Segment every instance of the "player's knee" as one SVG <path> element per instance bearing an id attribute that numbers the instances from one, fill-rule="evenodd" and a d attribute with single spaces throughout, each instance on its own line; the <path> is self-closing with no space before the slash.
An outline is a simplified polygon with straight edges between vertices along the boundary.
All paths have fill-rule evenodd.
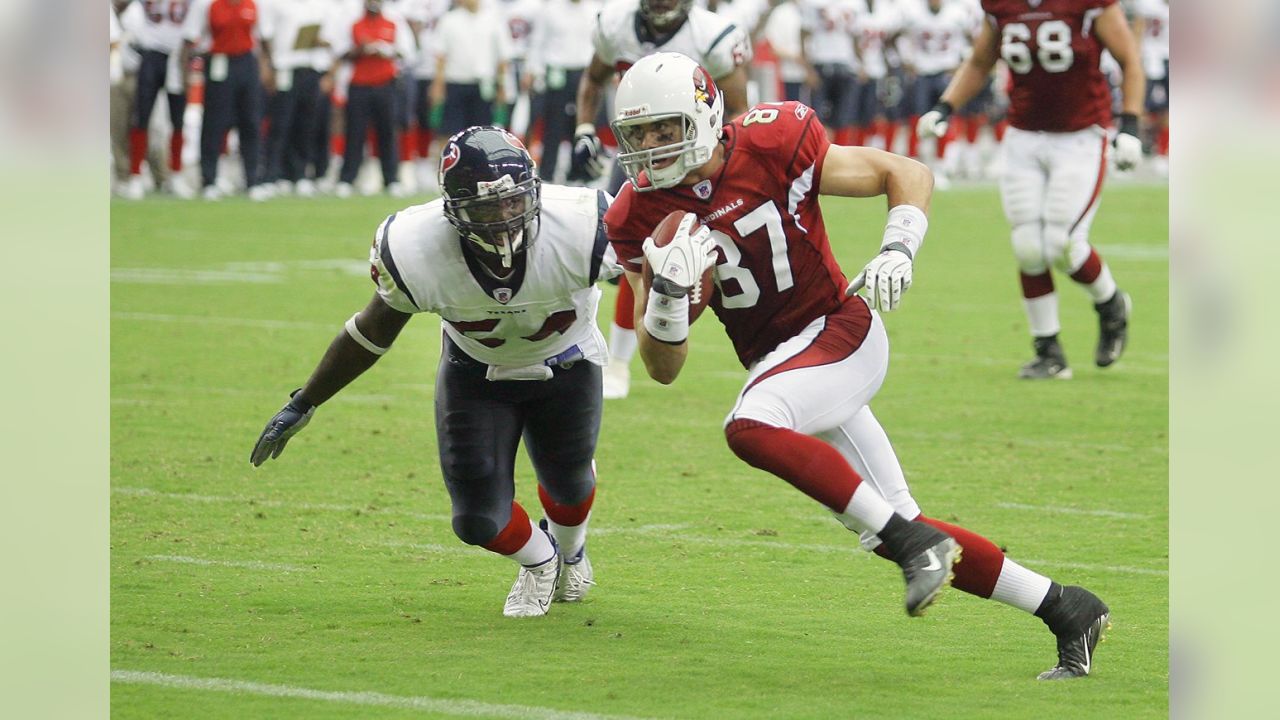
<path id="1" fill-rule="evenodd" d="M 770 439 L 779 428 L 757 420 L 747 419 L 734 419 L 725 426 L 724 431 L 727 443 L 732 452 L 740 459 L 754 467 L 760 467 L 761 458 L 768 448 Z"/>
<path id="2" fill-rule="evenodd" d="M 457 537 L 463 542 L 470 545 L 482 546 L 494 541 L 501 529 L 493 519 L 487 516 L 481 515 L 464 514 L 453 517 L 452 526 Z"/>
<path id="3" fill-rule="evenodd" d="M 1056 266 L 1064 269 L 1068 264 L 1069 229 L 1066 225 L 1055 223 L 1045 223 L 1043 230 L 1043 263 L 1047 266 Z"/>
<path id="4" fill-rule="evenodd" d="M 1043 237 L 1039 223 L 1026 223 L 1013 226 L 1011 234 L 1011 242 L 1014 254 L 1020 270 L 1024 273 L 1031 275 L 1040 275 L 1046 270 L 1044 255 Z"/>

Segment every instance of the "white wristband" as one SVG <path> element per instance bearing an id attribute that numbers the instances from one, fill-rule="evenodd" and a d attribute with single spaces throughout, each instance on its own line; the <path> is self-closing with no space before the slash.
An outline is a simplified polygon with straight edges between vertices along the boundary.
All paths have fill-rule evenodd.
<path id="1" fill-rule="evenodd" d="M 676 299 L 651 290 L 643 320 L 645 329 L 651 337 L 669 344 L 678 344 L 687 340 L 689 329 L 689 300 L 687 295 Z"/>
<path id="2" fill-rule="evenodd" d="M 881 246 L 882 250 L 893 243 L 902 243 L 909 251 L 909 255 L 913 260 L 922 246 L 928 225 L 928 219 L 923 211 L 913 205 L 899 205 L 892 208 L 889 212 Z"/>
<path id="3" fill-rule="evenodd" d="M 362 334 L 356 324 L 355 320 L 359 313 L 356 313 L 347 320 L 344 326 L 347 333 L 354 341 L 366 350 L 375 355 L 380 356 L 385 354 L 391 348 L 384 348 L 375 344 Z"/>

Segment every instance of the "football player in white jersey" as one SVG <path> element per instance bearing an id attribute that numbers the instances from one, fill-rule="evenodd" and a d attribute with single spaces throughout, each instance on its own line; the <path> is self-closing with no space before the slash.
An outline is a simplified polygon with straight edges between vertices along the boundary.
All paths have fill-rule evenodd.
<path id="1" fill-rule="evenodd" d="M 601 9 L 592 38 L 594 54 L 579 83 L 573 151 L 567 178 L 570 183 L 590 182 L 603 174 L 602 146 L 593 123 L 600 109 L 606 83 L 641 58 L 659 52 L 677 52 L 692 58 L 710 73 L 723 94 L 726 119 L 736 117 L 748 109 L 746 68 L 753 54 L 746 29 L 737 27 L 732 21 L 692 4 L 694 0 L 612 0 Z M 610 334 L 610 361 L 605 371 L 604 392 L 605 399 L 624 399 L 629 392 L 630 365 L 637 348 L 632 309 L 634 302 L 630 288 L 623 282 L 616 298 Z M 615 193 L 625 180 L 620 168 L 615 167 L 609 187 Z"/>
<path id="2" fill-rule="evenodd" d="M 544 616 L 552 600 L 579 601 L 595 582 L 585 550 L 587 523 L 595 493 L 594 453 L 601 420 L 601 367 L 605 361 L 605 343 L 594 322 L 600 293 L 595 281 L 621 273 L 602 221 L 611 199 L 604 191 L 541 184 L 533 161 L 518 138 L 500 127 L 469 127 L 446 141 L 440 163 L 442 198 L 395 213 L 378 226 L 370 256 L 377 291 L 366 307 L 347 321 L 306 383 L 269 422 L 250 455 L 253 466 L 277 456 L 323 403 L 378 361 L 414 314 L 427 311 L 441 316 L 444 335 L 435 393 L 436 426 L 443 479 L 452 499 L 452 529 L 462 541 L 513 559 L 521 567 L 503 610 L 507 617 Z M 536 525 L 515 498 L 513 474 L 517 447 L 523 435 L 537 478 L 545 519 Z"/>

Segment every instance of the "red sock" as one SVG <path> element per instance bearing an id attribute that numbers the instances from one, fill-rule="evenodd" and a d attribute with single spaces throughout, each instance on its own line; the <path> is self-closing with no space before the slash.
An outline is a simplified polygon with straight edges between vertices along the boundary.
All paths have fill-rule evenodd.
<path id="1" fill-rule="evenodd" d="M 401 162 L 410 162 L 415 155 L 416 149 L 416 134 L 411 131 L 406 130 L 401 135 L 400 158 Z"/>
<path id="2" fill-rule="evenodd" d="M 1032 299 L 1044 296 L 1054 292 L 1054 285 L 1051 273 L 1047 271 L 1039 275 L 1029 275 L 1025 273 L 1020 273 L 1020 280 L 1024 299 Z"/>
<path id="3" fill-rule="evenodd" d="M 1157 135 L 1156 144 L 1157 154 L 1163 156 L 1167 156 L 1169 152 L 1169 127 L 1166 125 L 1160 129 Z"/>
<path id="4" fill-rule="evenodd" d="M 419 127 L 417 131 L 417 150 L 419 158 L 429 158 L 431 153 L 432 131 L 428 128 Z"/>
<path id="5" fill-rule="evenodd" d="M 538 490 L 539 497 L 547 518 L 558 525 L 571 527 L 580 525 L 585 522 L 592 507 L 595 493 L 594 487 L 585 500 L 573 505 L 560 504 L 553 499 L 540 484 Z"/>
<path id="6" fill-rule="evenodd" d="M 853 133 L 852 128 L 846 126 L 836 130 L 834 140 L 835 144 L 844 145 L 846 146 L 851 144 L 852 142 Z"/>
<path id="7" fill-rule="evenodd" d="M 955 123 L 952 123 L 945 134 L 937 139 L 936 144 L 936 152 L 938 160 L 942 160 L 945 156 L 946 150 L 951 141 L 957 134 L 958 130 Z M 960 124 L 963 125 L 963 119 L 958 119 Z"/>
<path id="8" fill-rule="evenodd" d="M 624 329 L 635 330 L 634 314 L 635 298 L 631 287 L 624 276 L 619 283 L 619 290 L 615 304 L 614 323 Z"/>
<path id="9" fill-rule="evenodd" d="M 172 171 L 179 172 L 182 170 L 182 154 L 184 143 L 184 139 L 183 135 L 180 131 L 176 131 L 171 135 L 170 142 L 170 147 L 169 166 Z"/>
<path id="10" fill-rule="evenodd" d="M 856 126 L 853 130 L 853 144 L 857 146 L 865 146 L 870 133 L 866 126 Z"/>
<path id="11" fill-rule="evenodd" d="M 725 430 L 729 446 L 736 455 L 753 467 L 764 470 L 782 478 L 807 495 L 837 513 L 844 511 L 862 480 L 838 451 L 820 440 L 789 429 L 770 426 L 757 421 L 739 419 L 731 422 Z"/>
<path id="12" fill-rule="evenodd" d="M 129 132 L 130 154 L 130 174 L 135 175 L 140 174 L 143 162 L 145 158 L 148 147 L 148 136 L 145 128 L 131 128 Z"/>
<path id="13" fill-rule="evenodd" d="M 890 121 L 884 121 L 882 128 L 882 134 L 886 150 L 892 152 L 898 128 L 898 123 Z"/>
<path id="14" fill-rule="evenodd" d="M 915 518 L 945 532 L 957 541 L 962 548 L 962 560 L 952 567 L 955 575 L 953 586 L 965 592 L 984 598 L 990 598 L 1003 567 L 1004 555 L 1000 548 L 986 538 L 961 527 L 921 515 Z M 883 543 L 873 549 L 876 554 L 888 560 L 894 560 Z"/>
<path id="15" fill-rule="evenodd" d="M 483 546 L 487 550 L 504 555 L 511 555 L 523 548 L 533 533 L 529 518 L 526 512 L 518 502 L 513 502 L 510 521 L 494 539 Z"/>
<path id="16" fill-rule="evenodd" d="M 996 141 L 1001 142 L 1009 126 L 1009 122 L 1006 120 L 1002 120 L 996 124 L 993 130 Z"/>
<path id="17" fill-rule="evenodd" d="M 908 125 L 908 156 L 914 158 L 919 158 L 919 138 L 916 132 L 916 127 L 919 120 L 919 116 L 914 115 L 909 118 Z"/>
<path id="18" fill-rule="evenodd" d="M 979 134 L 982 127 L 986 122 L 985 116 L 975 116 L 970 119 L 966 126 L 966 139 L 969 144 L 973 145 L 977 143 Z"/>
<path id="19" fill-rule="evenodd" d="M 1090 254 L 1080 268 L 1071 274 L 1071 278 L 1076 282 L 1081 284 L 1088 285 L 1094 282 L 1100 274 L 1103 266 L 1101 259 L 1096 250 L 1091 248 Z"/>

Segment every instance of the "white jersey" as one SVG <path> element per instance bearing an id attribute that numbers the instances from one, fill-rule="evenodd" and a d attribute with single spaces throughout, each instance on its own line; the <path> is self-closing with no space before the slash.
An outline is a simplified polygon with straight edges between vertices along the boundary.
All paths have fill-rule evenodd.
<path id="1" fill-rule="evenodd" d="M 272 61 L 277 72 L 278 87 L 282 78 L 278 71 L 306 68 L 323 72 L 328 70 L 332 64 L 331 50 L 323 46 L 321 31 L 335 10 L 335 6 L 327 0 L 266 0 L 259 3 L 259 26 L 262 37 L 271 43 Z"/>
<path id="2" fill-rule="evenodd" d="M 659 38 L 649 37 L 643 26 L 637 19 L 639 0 L 612 0 L 600 11 L 592 40 L 596 55 L 607 64 L 613 65 L 619 73 L 623 73 L 639 59 L 657 52 L 678 52 L 695 60 L 715 79 L 723 78 L 738 67 L 750 61 L 753 52 L 745 31 L 726 19 L 699 7 L 692 7 L 686 20 L 668 40 L 658 43 Z"/>
<path id="3" fill-rule="evenodd" d="M 434 78 L 437 60 L 436 51 L 437 42 L 436 37 L 438 22 L 450 8 L 450 0 L 409 0 L 403 5 L 407 20 L 417 29 L 414 39 L 417 51 L 417 61 L 412 68 L 414 77 L 418 79 L 429 79 Z"/>
<path id="4" fill-rule="evenodd" d="M 522 61 L 527 57 L 529 50 L 529 45 L 534 26 L 537 22 L 541 20 L 540 15 L 544 10 L 545 0 L 502 0 L 497 8 L 504 18 L 510 37 L 510 44 L 511 56 L 513 60 Z"/>
<path id="5" fill-rule="evenodd" d="M 910 40 L 911 61 L 916 72 L 921 75 L 931 75 L 953 71 L 958 68 L 971 43 L 971 39 L 974 28 L 974 18 L 971 12 L 961 3 L 950 0 L 943 2 L 938 12 L 931 11 L 926 1 L 912 1 L 904 7 L 904 28 Z"/>
<path id="6" fill-rule="evenodd" d="M 888 63 L 885 53 L 889 39 L 901 29 L 903 21 L 902 13 L 893 0 L 875 0 L 874 7 L 856 17 L 854 26 L 864 72 L 870 77 L 877 79 L 884 78 L 888 72 Z"/>
<path id="7" fill-rule="evenodd" d="M 146 21 L 132 31 L 133 41 L 140 49 L 172 54 L 181 48 L 183 37 L 183 25 L 192 3 L 187 0 L 135 0 L 134 4 L 140 6 Z"/>
<path id="8" fill-rule="evenodd" d="M 592 189 L 543 184 L 539 234 L 525 251 L 526 272 L 517 288 L 485 287 L 477 280 L 462 247 L 463 241 L 443 213 L 442 199 L 409 208 L 389 217 L 378 229 L 370 255 L 380 297 L 392 308 L 408 313 L 431 312 L 440 316 L 445 334 L 473 359 L 488 365 L 522 367 L 541 364 L 578 346 L 583 358 L 602 367 L 607 361 L 607 345 L 595 322 L 600 293 L 595 281 L 619 275 L 622 269 L 606 236 L 603 219 L 610 202 L 608 194 Z"/>
<path id="9" fill-rule="evenodd" d="M 1145 73 L 1149 79 L 1159 80 L 1164 78 L 1167 71 L 1166 64 L 1170 58 L 1169 8 L 1167 0 L 1139 0 L 1135 3 L 1134 16 L 1143 21 L 1143 35 L 1141 39 L 1141 53 Z"/>
<path id="10" fill-rule="evenodd" d="M 855 22 L 859 9 L 858 4 L 852 0 L 806 0 L 800 5 L 804 31 L 808 33 L 805 48 L 809 61 L 816 65 L 841 65 L 857 70 L 858 64 L 854 49 L 853 36 Z"/>

